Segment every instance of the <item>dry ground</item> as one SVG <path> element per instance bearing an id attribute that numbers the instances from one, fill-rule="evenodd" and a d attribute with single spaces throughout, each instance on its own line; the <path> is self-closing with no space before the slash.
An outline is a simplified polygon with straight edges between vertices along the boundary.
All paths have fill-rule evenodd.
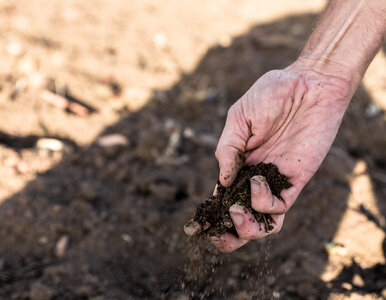
<path id="1" fill-rule="evenodd" d="M 182 225 L 193 213 L 195 207 L 213 188 L 218 172 L 213 152 L 228 108 L 261 75 L 268 70 L 285 67 L 295 59 L 325 2 L 320 0 L 268 1 L 243 0 L 87 1 L 32 0 L 28 1 L 0 0 L 0 253 L 0 299 L 50 299 L 386 299 L 385 231 L 386 197 L 386 140 L 385 133 L 386 85 L 385 52 L 380 53 L 371 66 L 349 109 L 335 143 L 317 175 L 311 181 L 287 216 L 284 229 L 277 237 L 254 242 L 232 254 L 223 255 L 206 245 L 199 251 L 183 236 Z M 94 108 L 95 112 L 85 117 L 70 113 L 47 102 L 43 92 L 53 86 L 59 93 L 65 89 L 74 97 Z M 116 133 L 126 138 L 127 144 L 113 147 L 102 147 L 97 138 Z M 59 151 L 48 150 L 41 142 L 43 137 L 55 137 L 65 146 Z"/>

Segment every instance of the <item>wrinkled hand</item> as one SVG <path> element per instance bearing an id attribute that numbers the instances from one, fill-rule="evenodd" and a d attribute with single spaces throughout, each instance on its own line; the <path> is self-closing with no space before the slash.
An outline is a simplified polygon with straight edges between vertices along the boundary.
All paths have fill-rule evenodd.
<path id="1" fill-rule="evenodd" d="M 220 237 L 212 237 L 211 241 L 220 250 L 224 252 L 231 252 L 253 239 L 257 239 L 279 232 L 282 226 L 285 214 L 292 205 L 305 185 L 315 173 L 328 152 L 335 137 L 345 111 L 351 98 L 349 84 L 345 81 L 336 77 L 324 75 L 313 71 L 290 67 L 284 70 L 277 70 L 266 73 L 229 110 L 225 126 L 217 147 L 216 154 L 220 168 L 220 183 L 227 187 L 231 185 L 242 165 L 254 165 L 260 162 L 273 163 L 277 165 L 281 173 L 286 175 L 293 186 L 281 193 L 283 201 L 273 196 L 268 185 L 260 175 L 251 179 L 251 204 L 253 209 L 259 212 L 271 214 L 274 221 L 274 229 L 266 233 L 249 212 L 245 212 L 237 203 L 230 208 L 230 214 L 238 234 L 238 238 L 228 233 Z"/>

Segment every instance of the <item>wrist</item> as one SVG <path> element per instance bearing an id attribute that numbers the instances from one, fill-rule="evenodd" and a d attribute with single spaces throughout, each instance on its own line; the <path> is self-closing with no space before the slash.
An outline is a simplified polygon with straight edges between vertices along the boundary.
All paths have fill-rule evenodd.
<path id="1" fill-rule="evenodd" d="M 328 5 L 317 26 L 296 62 L 289 68 L 293 69 L 311 70 L 320 74 L 339 78 L 348 83 L 352 95 L 358 86 L 369 64 L 381 46 L 385 37 L 386 23 L 384 16 L 386 12 L 386 6 L 383 0 L 330 0 Z"/>
<path id="2" fill-rule="evenodd" d="M 359 71 L 345 64 L 332 61 L 328 59 L 318 58 L 310 56 L 300 55 L 296 61 L 287 68 L 288 70 L 303 73 L 309 71 L 314 72 L 323 76 L 335 77 L 345 82 L 350 87 L 350 91 L 354 92 L 358 86 L 362 76 Z"/>
<path id="3" fill-rule="evenodd" d="M 295 68 L 314 71 L 323 75 L 337 77 L 343 80 L 348 82 L 353 83 L 360 80 L 360 76 L 358 70 L 355 70 L 350 66 L 346 64 L 333 61 L 329 59 L 309 56 L 301 55 L 291 66 Z"/>

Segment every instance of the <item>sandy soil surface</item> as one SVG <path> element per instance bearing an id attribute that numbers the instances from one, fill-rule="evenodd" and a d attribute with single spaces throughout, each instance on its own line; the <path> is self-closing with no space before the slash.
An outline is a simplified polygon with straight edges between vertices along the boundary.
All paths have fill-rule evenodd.
<path id="1" fill-rule="evenodd" d="M 259 76 L 272 69 L 285 67 L 296 58 L 325 3 L 319 0 L 269 1 L 239 0 L 179 1 L 175 0 L 155 1 L 74 1 L 42 0 L 20 1 L 0 0 L 0 230 L 0 299 L 180 299 L 386 299 L 386 201 L 386 139 L 385 134 L 386 84 L 386 47 L 374 60 L 347 113 L 337 139 L 321 168 L 305 189 L 287 216 L 283 230 L 275 237 L 253 242 L 232 254 L 219 254 L 204 240 L 199 247 L 183 235 L 183 223 L 193 215 L 196 205 L 212 191 L 218 172 L 214 151 L 228 108 Z M 67 99 L 80 105 L 66 109 L 58 107 Z"/>

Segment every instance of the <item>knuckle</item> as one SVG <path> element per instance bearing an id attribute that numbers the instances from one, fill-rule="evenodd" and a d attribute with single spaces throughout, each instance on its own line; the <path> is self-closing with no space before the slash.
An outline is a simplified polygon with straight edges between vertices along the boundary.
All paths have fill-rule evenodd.
<path id="1" fill-rule="evenodd" d="M 220 151 L 218 146 L 215 151 L 215 156 L 218 161 L 220 156 Z"/>
<path id="2" fill-rule="evenodd" d="M 216 148 L 215 152 L 215 156 L 218 161 L 219 161 L 224 158 L 224 147 L 221 143 L 221 141 L 220 141 Z"/>
<path id="3" fill-rule="evenodd" d="M 278 201 L 282 202 L 283 205 L 281 207 L 281 211 L 277 213 L 280 214 L 286 214 L 288 211 L 290 207 L 287 204 L 284 200 L 280 200 L 280 198 Z"/>
<path id="4" fill-rule="evenodd" d="M 227 119 L 233 119 L 235 115 L 238 108 L 238 102 L 234 103 L 228 110 L 227 115 Z"/>
<path id="5" fill-rule="evenodd" d="M 235 107 L 236 104 L 233 104 L 233 106 L 232 104 L 228 110 L 227 116 L 228 114 L 228 116 L 233 114 L 236 108 L 236 105 Z"/>

